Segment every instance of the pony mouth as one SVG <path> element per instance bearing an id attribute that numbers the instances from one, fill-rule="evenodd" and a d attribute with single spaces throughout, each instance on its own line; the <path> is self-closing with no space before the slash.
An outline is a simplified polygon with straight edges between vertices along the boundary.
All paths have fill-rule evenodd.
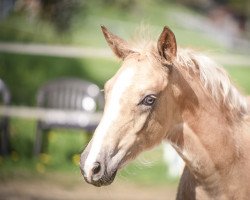
<path id="1" fill-rule="evenodd" d="M 108 157 L 102 156 L 99 160 L 99 161 L 100 168 L 96 173 L 94 168 L 86 174 L 84 169 L 86 158 L 89 152 L 85 152 L 85 153 L 81 155 L 80 168 L 81 173 L 84 179 L 87 183 L 95 186 L 98 187 L 110 185 L 114 180 L 118 171 L 119 170 L 123 167 L 127 160 L 127 157 L 125 153 L 120 151 L 121 152 L 115 152 L 115 153 L 112 157 Z"/>
<path id="2" fill-rule="evenodd" d="M 107 172 L 104 173 L 104 174 L 101 178 L 97 180 L 93 180 L 89 181 L 86 177 L 82 171 L 82 174 L 83 176 L 85 181 L 88 183 L 97 187 L 106 186 L 111 185 L 109 184 L 113 183 L 114 180 L 116 176 L 117 172 L 117 170 L 116 170 L 110 175 L 109 176 Z"/>

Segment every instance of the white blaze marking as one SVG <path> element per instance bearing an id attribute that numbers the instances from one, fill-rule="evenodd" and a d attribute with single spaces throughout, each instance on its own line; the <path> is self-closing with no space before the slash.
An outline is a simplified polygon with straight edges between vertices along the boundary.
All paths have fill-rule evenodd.
<path id="1" fill-rule="evenodd" d="M 102 145 L 103 140 L 114 120 L 119 116 L 120 110 L 120 100 L 122 96 L 126 89 L 127 88 L 131 85 L 133 76 L 134 74 L 134 69 L 132 68 L 126 68 L 120 75 L 117 79 L 111 91 L 111 95 L 108 104 L 105 105 L 105 111 L 101 121 L 96 130 L 94 136 L 90 151 L 85 163 L 84 170 L 86 174 L 88 179 L 91 179 L 93 165 L 96 161 L 97 157 L 100 152 Z"/>

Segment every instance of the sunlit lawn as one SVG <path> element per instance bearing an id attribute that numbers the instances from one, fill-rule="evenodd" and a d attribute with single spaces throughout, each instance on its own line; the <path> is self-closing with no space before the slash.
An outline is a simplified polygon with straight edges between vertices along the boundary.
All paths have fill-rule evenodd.
<path id="1" fill-rule="evenodd" d="M 227 67 L 226 69 L 229 73 L 231 75 L 232 79 L 234 82 L 239 88 L 244 93 L 250 95 L 250 66 L 242 67 L 239 66 L 235 67 Z"/>
<path id="2" fill-rule="evenodd" d="M 11 122 L 11 135 L 12 153 L 6 158 L 0 157 L 0 180 L 8 178 L 21 177 L 23 176 L 27 178 L 36 177 L 54 172 L 58 173 L 62 172 L 74 175 L 78 173 L 80 177 L 79 162 L 79 157 L 81 152 L 87 143 L 89 136 L 83 131 L 61 130 L 54 130 L 48 133 L 48 138 L 49 144 L 47 150 L 37 158 L 34 158 L 32 154 L 36 125 L 35 121 L 12 119 Z M 122 181 L 139 183 L 145 185 L 168 183 L 175 182 L 174 179 L 170 179 L 167 175 L 167 168 L 162 159 L 162 149 L 158 147 L 153 150 L 142 154 L 138 159 L 130 164 L 118 174 L 118 178 Z"/>

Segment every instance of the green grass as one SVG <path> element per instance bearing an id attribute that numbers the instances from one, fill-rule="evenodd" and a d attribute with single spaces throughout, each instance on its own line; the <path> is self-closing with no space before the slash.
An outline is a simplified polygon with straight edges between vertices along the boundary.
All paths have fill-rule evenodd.
<path id="1" fill-rule="evenodd" d="M 167 166 L 165 162 L 163 160 L 163 153 L 162 148 L 163 147 L 159 146 L 152 150 L 145 152 L 144 152 L 134 161 L 127 166 L 119 173 L 118 177 L 123 180 L 133 181 L 133 182 L 145 185 L 153 185 L 171 183 L 176 183 L 177 179 L 170 177 L 167 173 Z"/>
<path id="2" fill-rule="evenodd" d="M 89 136 L 83 131 L 75 130 L 54 130 L 48 133 L 48 146 L 44 153 L 40 154 L 40 156 L 36 158 L 33 155 L 33 151 L 35 136 L 36 125 L 36 121 L 16 119 L 12 119 L 10 125 L 11 141 L 11 145 L 12 149 L 10 155 L 6 157 L 0 157 L 0 180 L 11 179 L 18 179 L 23 178 L 28 179 L 44 177 L 49 176 L 55 173 L 59 174 L 61 173 L 74 175 L 79 174 L 80 176 L 79 163 L 79 158 L 80 154 L 89 140 Z"/>
<path id="3" fill-rule="evenodd" d="M 13 13 L 13 14 L 9 16 L 6 20 L 2 20 L 0 23 L 0 40 L 2 41 L 6 41 L 11 42 L 16 41 L 28 43 L 32 42 L 43 43 L 69 43 L 70 41 L 70 35 L 65 34 L 60 36 L 61 35 L 57 36 L 58 35 L 51 24 L 45 21 L 39 20 L 38 19 L 30 20 L 27 15 L 24 14 L 26 13 Z"/>
<path id="4" fill-rule="evenodd" d="M 79 158 L 80 154 L 88 142 L 89 136 L 83 131 L 61 130 L 54 130 L 48 133 L 48 139 L 49 142 L 46 151 L 37 158 L 34 158 L 32 154 L 34 142 L 36 126 L 36 121 L 13 119 L 11 121 L 11 138 L 12 150 L 10 156 L 6 157 L 0 157 L 0 181 L 9 178 L 19 178 L 23 177 L 27 178 L 38 177 L 44 175 L 48 176 L 50 174 L 54 172 L 59 173 L 65 173 L 74 175 L 76 174 L 80 174 L 79 165 Z M 130 164 L 117 175 L 119 181 L 133 182 L 144 185 L 162 184 L 169 183 L 174 183 L 177 181 L 166 176 L 166 171 L 167 169 L 165 164 L 162 160 L 162 151 L 160 147 L 144 153 L 135 161 Z"/>
<path id="5" fill-rule="evenodd" d="M 240 90 L 242 90 L 245 94 L 249 94 L 250 96 L 250 66 L 246 67 L 227 67 L 226 69 L 231 76 L 233 81 L 235 82 L 238 87 L 239 85 Z"/>

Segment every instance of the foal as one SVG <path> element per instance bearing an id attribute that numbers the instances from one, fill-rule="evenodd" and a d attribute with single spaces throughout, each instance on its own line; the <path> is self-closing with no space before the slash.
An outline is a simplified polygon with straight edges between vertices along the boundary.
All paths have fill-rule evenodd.
<path id="1" fill-rule="evenodd" d="M 212 199 L 249 199 L 250 195 L 250 135 L 249 130 L 250 122 L 247 112 L 247 101 L 232 84 L 226 73 L 212 61 L 208 58 L 192 51 L 177 48 L 175 37 L 173 33 L 168 27 L 164 27 L 156 45 L 150 42 L 140 46 L 134 46 L 108 31 L 105 27 L 101 27 L 105 38 L 112 50 L 124 62 L 118 71 L 105 85 L 105 107 L 102 119 L 94 134 L 92 139 L 82 154 L 80 164 L 82 173 L 86 181 L 96 186 L 108 185 L 112 183 L 118 169 L 124 166 L 128 161 L 133 159 L 141 152 L 155 146 L 164 140 L 170 142 L 184 161 L 186 165 L 179 185 L 177 200 Z"/>

